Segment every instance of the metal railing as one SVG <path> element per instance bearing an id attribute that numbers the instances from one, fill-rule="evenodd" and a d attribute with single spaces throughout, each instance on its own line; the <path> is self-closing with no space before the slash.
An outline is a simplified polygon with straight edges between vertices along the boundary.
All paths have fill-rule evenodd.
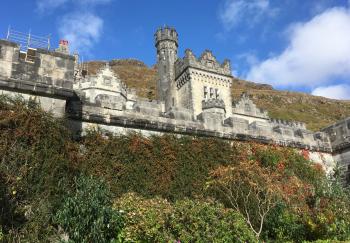
<path id="1" fill-rule="evenodd" d="M 9 26 L 7 33 L 6 39 L 15 43 L 19 44 L 20 48 L 21 51 L 25 51 L 26 52 L 29 48 L 33 49 L 37 49 L 40 48 L 49 50 L 50 48 L 50 35 L 49 35 L 45 37 L 31 34 L 31 30 L 27 33 L 20 32 L 12 29 Z"/>

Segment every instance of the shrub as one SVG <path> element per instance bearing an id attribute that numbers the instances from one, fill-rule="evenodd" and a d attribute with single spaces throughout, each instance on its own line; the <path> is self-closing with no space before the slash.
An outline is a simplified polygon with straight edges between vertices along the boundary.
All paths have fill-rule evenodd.
<path id="1" fill-rule="evenodd" d="M 127 242 L 167 242 L 174 239 L 174 237 L 170 231 L 169 220 L 168 220 L 173 211 L 172 205 L 166 200 L 158 197 L 150 199 L 146 199 L 134 193 L 125 194 L 114 202 L 114 208 L 125 213 L 125 226 L 121 232 L 121 238 Z"/>
<path id="2" fill-rule="evenodd" d="M 107 140 L 102 138 L 98 133 L 90 133 L 83 141 L 84 150 L 80 162 L 80 168 L 88 174 L 104 177 L 111 187 L 111 190 L 117 195 L 133 191 L 147 197 L 153 196 L 157 195 L 174 201 L 180 198 L 202 196 L 204 193 L 204 185 L 210 170 L 222 164 L 227 164 L 236 153 L 227 141 L 216 139 L 194 138 L 185 136 L 180 138 L 171 135 L 155 136 L 149 138 L 145 138 L 137 134 L 122 136 L 111 137 Z"/>
<path id="3" fill-rule="evenodd" d="M 120 210 L 125 210 L 126 225 L 121 234 L 126 242 L 173 242 L 177 241 L 184 242 L 256 242 L 255 236 L 245 223 L 243 217 L 238 213 L 230 209 L 226 209 L 220 204 L 210 201 L 192 200 L 186 199 L 171 203 L 164 199 L 160 198 L 145 199 L 132 193 L 128 193 L 115 200 L 114 207 Z"/>
<path id="4" fill-rule="evenodd" d="M 271 210 L 266 219 L 264 226 L 264 233 L 263 238 L 268 241 L 269 239 L 278 242 L 286 242 L 290 241 L 297 242 L 301 242 L 304 238 L 305 240 L 306 230 L 299 215 L 294 212 L 283 202 L 279 202 L 276 207 Z"/>
<path id="5" fill-rule="evenodd" d="M 185 199 L 178 201 L 174 204 L 174 212 L 171 216 L 171 223 L 174 234 L 181 242 L 257 242 L 253 232 L 250 230 L 241 214 L 231 209 L 225 209 L 222 204 L 211 201 L 202 201 Z"/>
<path id="6" fill-rule="evenodd" d="M 67 145 L 69 141 L 68 131 L 64 128 L 62 121 L 55 119 L 49 114 L 44 112 L 34 105 L 26 102 L 20 98 L 12 99 L 6 96 L 0 96 L 0 211 L 0 221 L 2 225 L 5 240 L 37 242 L 54 236 L 56 232 L 55 228 L 51 226 L 51 219 L 55 208 L 60 201 L 61 197 L 69 186 L 71 172 L 68 168 L 68 154 Z"/>
<path id="7" fill-rule="evenodd" d="M 260 148 L 256 151 L 255 155 L 257 160 L 260 161 L 261 165 L 265 167 L 270 167 L 275 168 L 280 161 L 281 159 L 281 157 L 276 149 L 272 150 L 271 148 L 263 147 L 265 148 Z"/>
<path id="8" fill-rule="evenodd" d="M 120 231 L 123 225 L 122 217 L 120 213 L 112 209 L 109 190 L 103 182 L 84 176 L 80 176 L 75 181 L 75 191 L 69 194 L 64 200 L 62 205 L 57 212 L 55 219 L 55 221 L 64 231 L 73 242 L 110 242 L 118 237 Z"/>

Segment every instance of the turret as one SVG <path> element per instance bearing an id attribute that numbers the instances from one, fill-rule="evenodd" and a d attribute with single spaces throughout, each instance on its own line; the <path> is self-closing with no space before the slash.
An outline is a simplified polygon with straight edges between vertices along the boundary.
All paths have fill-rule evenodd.
<path id="1" fill-rule="evenodd" d="M 170 27 L 166 27 L 162 28 L 159 28 L 155 34 L 155 46 L 157 49 L 157 58 L 158 80 L 157 87 L 160 100 L 165 102 L 165 110 L 167 111 L 173 106 L 175 106 L 176 100 L 175 93 L 175 89 L 171 86 L 175 86 L 175 67 L 174 65 L 177 58 L 178 40 L 178 35 L 175 29 Z"/>

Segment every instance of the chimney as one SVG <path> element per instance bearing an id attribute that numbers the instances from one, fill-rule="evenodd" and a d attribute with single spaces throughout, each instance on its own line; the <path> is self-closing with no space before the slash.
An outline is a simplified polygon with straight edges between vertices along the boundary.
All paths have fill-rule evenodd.
<path id="1" fill-rule="evenodd" d="M 69 48 L 68 41 L 66 40 L 61 39 L 59 42 L 59 47 L 55 50 L 58 52 L 66 54 L 69 54 Z"/>

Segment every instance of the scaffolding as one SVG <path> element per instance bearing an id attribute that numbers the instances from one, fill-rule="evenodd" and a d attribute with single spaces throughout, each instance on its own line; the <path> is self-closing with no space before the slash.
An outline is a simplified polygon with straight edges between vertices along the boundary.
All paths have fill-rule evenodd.
<path id="1" fill-rule="evenodd" d="M 50 35 L 46 36 L 47 37 L 42 36 L 32 35 L 30 30 L 28 33 L 25 33 L 21 32 L 11 29 L 9 25 L 8 29 L 6 39 L 10 41 L 14 42 L 18 44 L 22 52 L 27 52 L 28 49 L 40 49 L 38 48 L 50 50 Z"/>

